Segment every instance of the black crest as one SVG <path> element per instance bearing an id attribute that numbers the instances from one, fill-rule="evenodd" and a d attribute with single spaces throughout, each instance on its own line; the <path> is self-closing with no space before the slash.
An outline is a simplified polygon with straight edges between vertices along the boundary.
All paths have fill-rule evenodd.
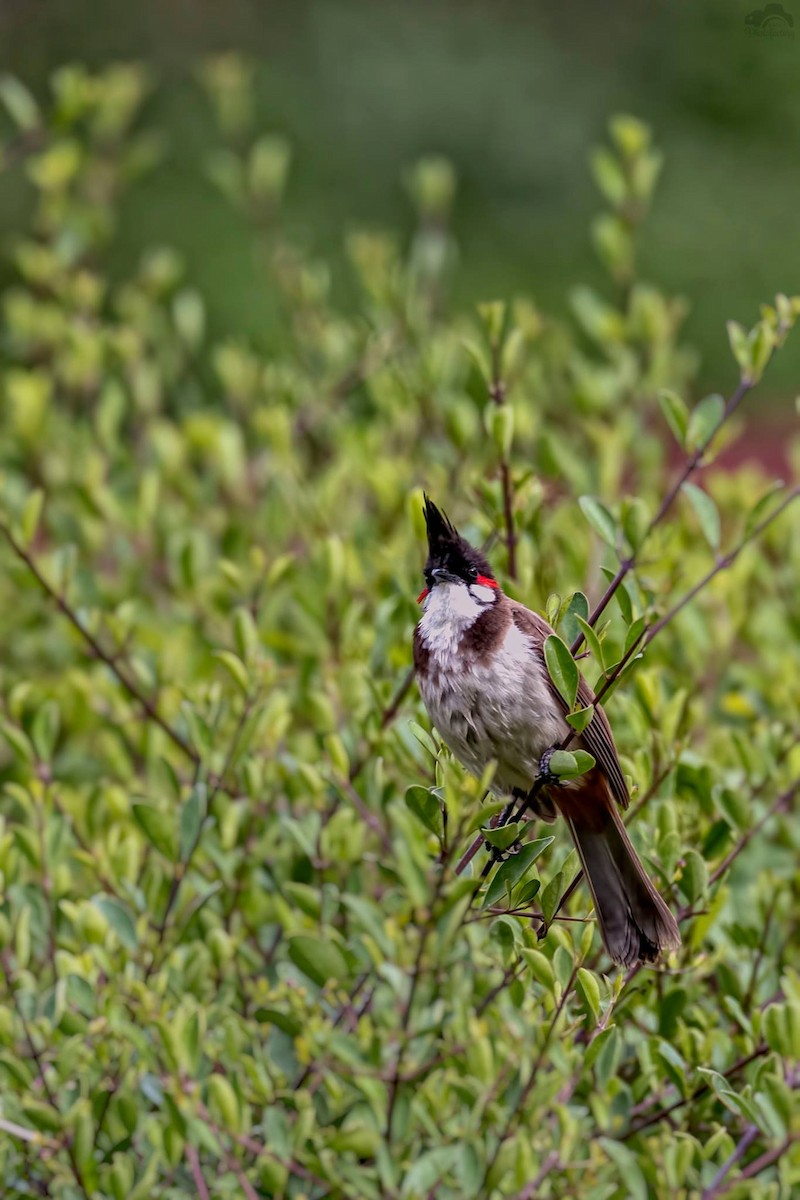
<path id="1" fill-rule="evenodd" d="M 490 565 L 484 555 L 461 536 L 447 516 L 425 494 L 424 514 L 427 528 L 428 542 L 428 559 L 425 569 L 426 575 L 435 568 L 443 568 L 469 582 L 478 574 L 494 579 L 494 574 Z"/>

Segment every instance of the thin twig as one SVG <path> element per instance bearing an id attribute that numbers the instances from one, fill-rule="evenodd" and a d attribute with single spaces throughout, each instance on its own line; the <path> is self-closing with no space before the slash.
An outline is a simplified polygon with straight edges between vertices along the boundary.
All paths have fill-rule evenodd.
<path id="1" fill-rule="evenodd" d="M 187 1142 L 185 1149 L 185 1154 L 195 1186 L 198 1200 L 210 1200 L 208 1188 L 202 1173 L 202 1169 L 198 1152 L 195 1146 Z"/>
<path id="2" fill-rule="evenodd" d="M 724 1182 L 729 1173 L 745 1154 L 752 1143 L 758 1136 L 759 1131 L 757 1126 L 750 1124 L 746 1128 L 744 1133 L 733 1151 L 717 1172 L 708 1188 L 703 1191 L 701 1200 L 713 1200 L 728 1190 L 731 1185 Z"/>
<path id="3" fill-rule="evenodd" d="M 588 618 L 588 625 L 594 626 L 635 564 L 644 544 L 668 513 L 684 484 L 701 465 L 707 449 L 721 428 L 738 408 L 742 401 L 756 384 L 743 377 L 729 399 L 719 421 L 704 441 L 688 459 L 681 473 L 677 476 L 647 528 L 636 550 L 620 562 L 618 570 Z M 579 650 L 584 640 L 583 632 L 579 632 L 571 647 L 573 655 Z"/>
<path id="4" fill-rule="evenodd" d="M 190 744 L 163 716 L 156 707 L 122 668 L 117 660 L 117 656 L 105 650 L 99 641 L 83 624 L 75 611 L 61 594 L 55 590 L 42 573 L 33 557 L 17 540 L 7 524 L 0 521 L 0 531 L 5 537 L 15 555 L 23 562 L 46 595 L 52 600 L 90 648 L 94 656 L 105 664 L 125 690 L 145 712 L 149 720 L 156 724 L 193 764 L 200 764 L 200 756 Z"/>

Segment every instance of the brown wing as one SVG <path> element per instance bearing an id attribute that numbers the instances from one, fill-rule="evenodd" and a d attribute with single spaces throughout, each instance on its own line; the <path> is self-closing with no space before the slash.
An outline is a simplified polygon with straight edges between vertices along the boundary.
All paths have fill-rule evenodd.
<path id="1" fill-rule="evenodd" d="M 576 739 L 580 745 L 591 753 L 607 778 L 614 797 L 623 809 L 628 807 L 629 795 L 618 757 L 611 728 L 602 707 L 597 704 L 591 721 L 587 727 Z M 563 699 L 552 684 L 545 664 L 543 648 L 545 639 L 554 632 L 545 620 L 516 602 L 513 606 L 513 619 L 519 629 L 533 638 L 538 652 L 541 656 L 543 673 L 555 699 L 566 713 L 567 707 Z M 578 690 L 578 701 L 582 708 L 596 703 L 593 691 L 581 675 Z"/>

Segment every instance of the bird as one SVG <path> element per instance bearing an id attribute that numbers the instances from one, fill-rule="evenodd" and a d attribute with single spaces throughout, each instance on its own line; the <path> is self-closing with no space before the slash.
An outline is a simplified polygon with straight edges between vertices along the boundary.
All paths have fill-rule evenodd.
<path id="1" fill-rule="evenodd" d="M 656 962 L 662 953 L 678 948 L 681 940 L 677 922 L 648 875 L 631 842 L 619 811 L 629 805 L 629 794 L 608 719 L 581 675 L 577 702 L 583 707 L 594 705 L 591 721 L 578 736 L 566 721 L 568 707 L 549 677 L 544 651 L 545 641 L 554 631 L 545 619 L 504 593 L 485 555 L 469 543 L 426 494 L 423 501 L 429 554 L 423 571 L 425 586 L 418 599 L 423 611 L 414 632 L 414 670 L 424 704 L 443 741 L 467 770 L 480 778 L 491 761 L 496 765 L 490 788 L 500 796 L 524 798 L 537 781 L 531 807 L 546 822 L 563 816 L 571 833 L 594 903 L 600 933 L 611 960 L 623 967 Z M 593 756 L 596 764 L 580 777 L 562 781 L 548 770 L 552 752 L 568 737 Z"/>

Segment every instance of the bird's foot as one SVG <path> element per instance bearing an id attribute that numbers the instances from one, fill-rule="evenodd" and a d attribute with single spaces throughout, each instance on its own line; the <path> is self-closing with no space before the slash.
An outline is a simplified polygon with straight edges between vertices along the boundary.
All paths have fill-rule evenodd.
<path id="1" fill-rule="evenodd" d="M 540 786 L 551 787 L 556 787 L 561 786 L 561 781 L 559 776 L 550 771 L 549 767 L 553 754 L 560 748 L 557 746 L 552 746 L 545 751 L 540 757 L 539 762 L 539 769 L 536 781 Z"/>
<path id="2" fill-rule="evenodd" d="M 522 842 L 518 839 L 505 849 L 502 850 L 497 847 L 492 847 L 491 854 L 494 863 L 502 863 L 519 853 L 522 847 Z"/>

